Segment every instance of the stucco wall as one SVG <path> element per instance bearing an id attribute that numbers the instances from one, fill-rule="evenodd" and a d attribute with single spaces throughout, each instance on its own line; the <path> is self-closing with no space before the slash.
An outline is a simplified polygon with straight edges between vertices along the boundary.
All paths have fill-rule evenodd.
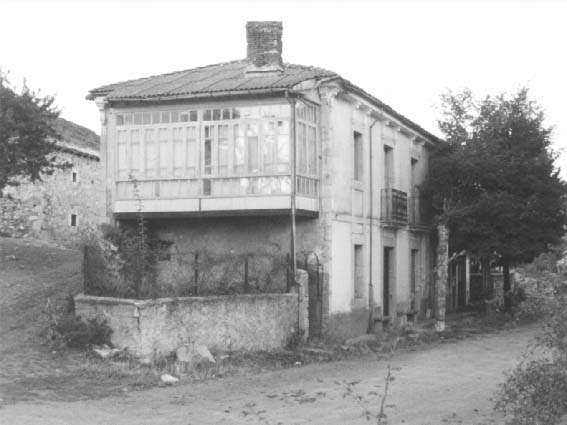
<path id="1" fill-rule="evenodd" d="M 75 297 L 76 314 L 84 318 L 105 317 L 113 330 L 112 341 L 117 347 L 124 348 L 136 356 L 144 358 L 153 358 L 171 353 L 184 344 L 202 344 L 213 350 L 229 351 L 234 350 L 269 350 L 283 347 L 297 328 L 298 322 L 298 296 L 294 293 L 289 294 L 267 294 L 203 297 L 168 298 L 140 301 L 79 295 Z"/>
<path id="2" fill-rule="evenodd" d="M 85 233 L 90 231 L 100 224 L 104 214 L 100 167 L 99 161 L 89 156 L 84 156 L 62 151 L 57 151 L 57 159 L 62 163 L 71 163 L 72 167 L 62 170 L 57 170 L 51 175 L 43 176 L 43 181 L 34 183 L 24 182 L 19 186 L 6 188 L 3 193 L 4 197 L 0 198 L 0 233 L 12 237 L 31 237 L 52 240 L 70 246 L 77 245 Z M 70 217 L 72 213 L 77 216 L 76 226 L 71 226 Z M 77 173 L 77 182 L 72 182 L 72 172 Z"/>

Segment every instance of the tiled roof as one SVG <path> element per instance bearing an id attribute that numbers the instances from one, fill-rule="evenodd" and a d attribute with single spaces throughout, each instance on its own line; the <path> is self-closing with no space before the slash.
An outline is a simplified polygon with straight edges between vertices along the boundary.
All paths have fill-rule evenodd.
<path id="1" fill-rule="evenodd" d="M 193 97 L 208 96 L 218 94 L 231 94 L 264 91 L 276 92 L 291 89 L 298 84 L 311 79 L 338 78 L 349 89 L 364 97 L 387 113 L 398 119 L 409 127 L 435 141 L 439 139 L 364 90 L 341 77 L 335 72 L 315 67 L 290 64 L 284 64 L 283 72 L 264 75 L 246 75 L 246 70 L 249 65 L 248 60 L 236 60 L 182 71 L 126 81 L 99 87 L 90 91 L 87 99 L 92 100 L 98 96 L 104 96 L 111 101 L 178 99 Z"/>
<path id="2" fill-rule="evenodd" d="M 106 96 L 108 100 L 127 100 L 178 97 L 212 94 L 222 92 L 242 92 L 266 89 L 271 90 L 283 90 L 288 89 L 306 80 L 337 76 L 334 72 L 319 68 L 288 64 L 284 65 L 283 73 L 275 73 L 268 75 L 246 75 L 245 71 L 248 65 L 247 60 L 239 60 L 155 76 L 122 82 L 104 86 L 91 90 L 87 98 L 92 99 L 97 96 Z"/>

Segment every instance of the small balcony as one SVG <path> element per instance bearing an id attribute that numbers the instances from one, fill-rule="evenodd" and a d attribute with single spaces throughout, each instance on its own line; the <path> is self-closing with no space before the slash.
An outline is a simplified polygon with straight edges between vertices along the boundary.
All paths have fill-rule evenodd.
<path id="1" fill-rule="evenodd" d="M 407 193 L 396 189 L 389 188 L 385 189 L 382 189 L 381 196 L 381 216 L 380 218 L 382 225 L 390 227 L 402 227 L 408 224 L 408 198 Z"/>
<path id="2" fill-rule="evenodd" d="M 433 225 L 433 214 L 430 205 L 420 192 L 415 189 L 409 199 L 409 225 L 411 230 L 418 231 L 429 231 Z"/>
<path id="3" fill-rule="evenodd" d="M 132 180 L 117 181 L 114 199 L 113 212 L 119 217 L 129 217 L 141 212 L 149 216 L 160 217 L 183 216 L 211 216 L 287 214 L 291 209 L 291 184 L 292 176 L 288 174 L 276 175 L 221 176 L 204 176 L 197 178 L 180 178 Z M 317 216 L 319 207 L 319 181 L 315 178 L 297 175 L 296 180 L 296 210 L 298 215 Z"/>

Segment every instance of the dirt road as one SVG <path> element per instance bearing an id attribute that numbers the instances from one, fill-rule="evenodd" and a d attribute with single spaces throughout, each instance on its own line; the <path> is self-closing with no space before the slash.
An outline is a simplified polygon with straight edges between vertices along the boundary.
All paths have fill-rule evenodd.
<path id="1" fill-rule="evenodd" d="M 387 372 L 387 361 L 369 357 L 352 361 L 313 365 L 252 376 L 239 376 L 194 384 L 128 393 L 103 399 L 69 403 L 48 402 L 39 404 L 23 403 L 0 408 L 0 422 L 4 424 L 94 424 L 98 425 L 141 424 L 187 425 L 214 424 L 357 424 L 376 423 L 376 419 L 369 420 L 363 415 L 366 410 L 372 415 L 378 412 Z M 535 328 L 520 328 L 512 330 L 434 346 L 420 351 L 399 352 L 391 362 L 393 378 L 385 405 L 389 425 L 490 424 L 503 424 L 502 417 L 492 411 L 492 395 L 504 378 L 503 372 L 514 366 L 529 340 L 535 332 Z"/>

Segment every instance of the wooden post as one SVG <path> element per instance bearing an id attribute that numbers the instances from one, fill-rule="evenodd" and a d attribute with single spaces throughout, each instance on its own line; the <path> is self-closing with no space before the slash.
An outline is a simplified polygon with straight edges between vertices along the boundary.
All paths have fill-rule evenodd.
<path id="1" fill-rule="evenodd" d="M 447 227 L 440 223 L 437 227 L 438 236 L 437 255 L 437 261 L 435 279 L 435 307 L 436 331 L 442 331 L 445 329 L 446 301 L 446 295 L 448 276 L 448 237 L 449 233 Z"/>
<path id="2" fill-rule="evenodd" d="M 249 273 L 249 269 L 248 256 L 245 257 L 244 268 L 244 291 L 245 293 L 249 293 L 249 279 L 248 275 Z"/>
<path id="3" fill-rule="evenodd" d="M 194 268 L 194 279 L 195 291 L 195 295 L 198 295 L 199 293 L 199 288 L 198 281 L 199 277 L 198 262 L 198 257 L 199 257 L 198 253 L 195 253 Z"/>

